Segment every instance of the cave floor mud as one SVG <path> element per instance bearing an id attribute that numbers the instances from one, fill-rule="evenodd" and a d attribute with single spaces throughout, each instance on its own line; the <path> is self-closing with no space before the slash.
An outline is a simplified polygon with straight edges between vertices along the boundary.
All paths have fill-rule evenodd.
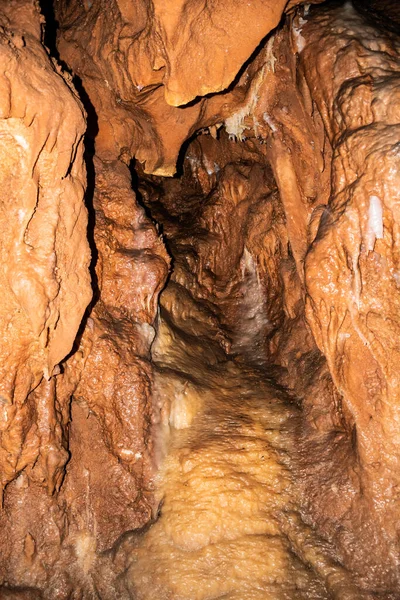
<path id="1" fill-rule="evenodd" d="M 164 407 L 161 421 L 160 452 L 164 453 L 157 483 L 160 506 L 159 517 L 142 537 L 138 537 L 130 551 L 128 576 L 126 582 L 130 596 L 138 600 L 195 600 L 228 599 L 232 600 L 283 599 L 368 598 L 352 585 L 349 575 L 336 561 L 328 545 L 315 537 L 313 531 L 302 521 L 297 504 L 295 467 L 297 410 L 294 404 L 272 383 L 267 370 L 224 358 L 208 338 L 179 335 L 179 329 L 162 321 L 153 351 L 158 369 L 157 382 L 160 406 Z"/>

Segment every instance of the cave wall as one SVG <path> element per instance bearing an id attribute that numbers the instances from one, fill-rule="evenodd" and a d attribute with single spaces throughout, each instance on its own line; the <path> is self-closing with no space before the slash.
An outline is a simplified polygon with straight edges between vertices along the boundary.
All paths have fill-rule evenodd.
<path id="1" fill-rule="evenodd" d="M 326 186 L 317 186 L 317 195 L 310 197 L 305 189 L 304 164 L 302 160 L 288 158 L 287 170 L 281 175 L 282 161 L 276 171 L 278 185 L 287 213 L 292 215 L 293 189 L 289 182 L 296 180 L 307 218 L 298 238 L 309 240 L 305 249 L 298 247 L 298 258 L 304 265 L 307 320 L 319 348 L 326 358 L 335 387 L 340 395 L 340 405 L 346 432 L 350 430 L 354 453 L 346 460 L 348 478 L 337 472 L 321 478 L 320 500 L 313 503 L 319 519 L 344 551 L 347 564 L 352 564 L 372 586 L 397 585 L 396 530 L 393 526 L 399 509 L 396 491 L 399 449 L 397 445 L 398 399 L 396 367 L 397 313 L 396 275 L 397 271 L 396 210 L 398 191 L 396 157 L 398 140 L 396 109 L 399 46 L 396 36 L 379 34 L 360 17 L 348 2 L 336 8 L 322 8 L 309 21 L 306 15 L 295 18 L 291 27 L 291 36 L 297 46 L 299 56 L 296 85 L 303 109 L 311 115 L 318 113 L 320 140 L 310 139 L 310 128 L 299 145 L 290 143 L 293 155 L 300 150 L 302 156 L 306 156 L 306 146 L 311 143 L 313 148 L 322 148 L 324 161 L 329 155 L 325 148 L 330 147 L 333 158 L 327 168 L 330 180 L 329 199 L 326 194 Z M 283 118 L 279 119 L 272 137 L 277 139 L 278 149 L 289 140 Z M 308 168 L 316 180 L 326 163 L 312 170 L 308 160 Z M 275 161 L 280 162 L 274 141 L 272 147 Z M 380 564 L 380 575 L 371 573 Z M 328 516 L 334 505 L 338 514 Z M 356 557 L 353 552 L 354 544 L 359 548 Z"/>
<path id="2" fill-rule="evenodd" d="M 396 270 L 395 229 L 395 171 L 396 123 L 396 80 L 398 52 L 397 37 L 368 25 L 349 3 L 339 3 L 327 8 L 289 7 L 285 24 L 262 44 L 240 71 L 235 52 L 227 68 L 213 54 L 214 70 L 205 90 L 201 81 L 209 66 L 208 60 L 197 61 L 194 78 L 192 54 L 202 55 L 202 38 L 186 35 L 183 27 L 177 52 L 171 52 L 178 11 L 160 11 L 156 3 L 151 18 L 144 11 L 128 52 L 122 26 L 130 28 L 134 18 L 115 3 L 118 45 L 119 78 L 112 86 L 99 83 L 103 73 L 113 74 L 102 49 L 111 37 L 100 22 L 105 19 L 100 7 L 79 9 L 79 25 L 73 24 L 79 8 L 61 8 L 60 49 L 91 90 L 95 107 L 98 90 L 106 88 L 108 123 L 103 136 L 100 125 L 99 152 L 103 152 L 104 143 L 127 162 L 133 154 L 148 174 L 171 175 L 182 162 L 179 152 L 183 141 L 200 130 L 220 139 L 213 149 L 194 150 L 194 141 L 184 155 L 197 171 L 195 176 L 202 186 L 216 168 L 224 151 L 223 128 L 233 142 L 251 147 L 252 162 L 270 162 L 278 188 L 286 232 L 291 257 L 279 252 L 279 293 L 283 293 L 285 306 L 279 308 L 279 332 L 266 331 L 265 355 L 288 370 L 281 380 L 303 400 L 305 420 L 299 433 L 299 463 L 305 474 L 305 500 L 311 518 L 340 546 L 344 559 L 358 571 L 366 585 L 379 586 L 389 579 L 396 586 L 396 533 L 392 525 L 398 510 L 395 470 L 398 463 L 395 354 L 396 314 Z M 185 238 L 183 216 L 170 225 L 175 246 L 191 247 L 184 270 L 178 259 L 174 280 L 190 289 L 205 304 L 216 301 L 222 314 L 230 314 L 213 284 L 213 270 L 223 261 L 230 286 L 239 274 L 245 235 L 236 222 L 244 217 L 245 196 L 258 203 L 251 189 L 252 176 L 243 164 L 238 170 L 232 166 L 227 190 L 223 190 L 226 167 L 218 175 L 218 185 L 205 183 L 206 206 L 197 211 L 202 230 L 232 238 L 223 251 L 195 234 Z M 184 2 L 184 22 L 202 23 L 202 37 L 214 39 L 213 25 Z M 135 123 L 130 140 L 116 148 L 114 140 L 123 115 Z M 151 77 L 146 77 L 142 64 L 133 70 L 130 53 L 142 43 L 140 57 L 152 64 Z M 164 199 L 170 209 L 168 193 L 181 195 L 178 213 L 191 195 L 166 181 Z M 306 456 L 318 448 L 324 470 L 309 464 Z M 145 147 L 136 137 L 152 127 L 152 146 Z M 231 349 L 227 321 L 221 340 L 227 350 Z M 245 33 L 243 42 L 247 59 L 258 45 L 248 46 Z M 96 37 L 97 46 L 90 46 L 89 37 L 92 30 L 101 31 Z M 268 242 L 254 253 L 261 264 Z M 234 81 L 225 93 L 202 97 L 207 92 L 218 92 Z M 354 554 L 354 546 L 361 538 L 363 550 Z M 381 578 L 370 568 L 378 563 L 381 569 Z M 198 96 L 198 101 L 176 109 Z M 185 60 L 181 60 L 181 47 L 185 47 Z M 264 291 L 275 287 L 264 284 Z"/>
<path id="3" fill-rule="evenodd" d="M 155 335 L 159 295 L 171 271 L 168 247 L 176 262 L 163 306 L 195 336 L 198 322 L 209 328 L 224 353 L 232 358 L 246 352 L 256 364 L 273 363 L 276 379 L 300 401 L 303 416 L 298 428 L 298 467 L 304 518 L 335 545 L 342 560 L 364 587 L 378 593 L 398 589 L 398 407 L 398 177 L 397 170 L 399 41 L 390 27 L 384 31 L 373 10 L 367 19 L 346 2 L 313 7 L 299 2 L 215 3 L 211 12 L 199 2 L 58 1 L 54 6 L 59 29 L 59 61 L 50 57 L 42 42 L 44 22 L 35 1 L 9 2 L 1 11 L 1 179 L 4 199 L 1 278 L 3 295 L 0 311 L 3 334 L 0 369 L 0 472 L 5 504 L 0 516 L 1 592 L 16 586 L 39 589 L 48 597 L 68 598 L 72 590 L 93 594 L 92 568 L 101 552 L 110 549 L 125 531 L 146 525 L 153 517 L 154 429 L 158 418 L 150 351 Z M 136 196 L 132 188 L 132 158 L 140 181 Z M 240 321 L 243 332 L 236 338 L 231 332 Z M 163 239 L 153 219 L 163 225 Z"/>
<path id="4" fill-rule="evenodd" d="M 1 128 L 3 210 L 2 215 L 2 313 L 3 333 L 1 371 L 2 426 L 1 479 L 3 487 L 28 465 L 37 469 L 38 479 L 51 491 L 60 484 L 60 472 L 66 460 L 61 423 L 56 427 L 52 425 L 50 415 L 55 413 L 54 378 L 58 364 L 71 350 L 83 315 L 92 295 L 88 269 L 90 254 L 86 235 L 87 213 L 83 200 L 85 173 L 82 144 L 85 127 L 82 106 L 70 86 L 70 82 L 59 74 L 41 45 L 39 17 L 32 6 L 27 6 L 25 12 L 12 2 L 2 17 L 2 47 Z M 35 407 L 29 398 L 40 384 L 43 388 L 43 407 Z"/>
<path id="5" fill-rule="evenodd" d="M 86 234 L 87 212 L 84 203 L 86 173 L 83 157 L 84 111 L 70 81 L 49 58 L 41 43 L 41 19 L 35 4 L 10 2 L 2 10 L 1 38 L 2 70 L 1 102 L 2 262 L 1 276 L 2 286 L 1 436 L 0 467 L 4 506 L 1 512 L 1 582 L 33 584 L 31 578 L 26 575 L 35 561 L 38 544 L 46 545 L 36 570 L 43 572 L 52 564 L 51 551 L 58 549 L 62 518 L 51 496 L 60 489 L 68 459 L 69 397 L 57 389 L 62 376 L 59 364 L 71 351 L 83 316 L 92 296 L 89 268 L 90 252 Z"/>
<path id="6" fill-rule="evenodd" d="M 44 21 L 36 2 L 11 2 L 2 7 L 1 38 L 2 67 L 1 106 L 2 259 L 2 289 L 1 318 L 2 327 L 0 461 L 2 508 L 0 515 L 0 596 L 46 597 L 69 598 L 72 591 L 82 597 L 94 594 L 89 572 L 96 552 L 111 546 L 126 530 L 144 525 L 151 517 L 153 509 L 151 478 L 153 470 L 151 438 L 152 414 L 151 394 L 152 376 L 149 354 L 157 308 L 157 297 L 167 277 L 169 260 L 157 230 L 137 204 L 128 168 L 122 163 L 94 162 L 89 152 L 84 157 L 85 111 L 70 77 L 47 52 L 42 43 Z M 86 202 L 96 223 L 95 240 L 88 219 Z M 76 402 L 71 406 L 71 394 L 76 393 Z M 92 180 L 97 177 L 94 199 Z"/>

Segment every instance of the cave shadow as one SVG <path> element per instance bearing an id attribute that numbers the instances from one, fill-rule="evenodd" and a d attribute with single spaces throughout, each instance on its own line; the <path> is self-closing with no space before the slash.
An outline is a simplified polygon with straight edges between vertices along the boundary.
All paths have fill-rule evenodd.
<path id="1" fill-rule="evenodd" d="M 89 270 L 93 294 L 92 299 L 85 312 L 78 330 L 72 349 L 63 362 L 67 361 L 78 349 L 89 317 L 100 296 L 96 266 L 98 259 L 98 252 L 95 242 L 94 234 L 96 222 L 96 218 L 94 206 L 94 197 L 96 178 L 94 163 L 95 149 L 95 139 L 98 133 L 98 116 L 80 77 L 72 72 L 69 66 L 61 59 L 57 46 L 57 33 L 59 29 L 59 23 L 56 19 L 53 0 L 39 0 L 39 8 L 46 22 L 42 25 L 42 42 L 46 47 L 50 57 L 54 58 L 61 67 L 72 76 L 72 82 L 77 96 L 81 103 L 86 114 L 86 129 L 84 135 L 84 149 L 83 158 L 86 169 L 86 189 L 84 195 L 84 203 L 88 212 L 87 238 L 91 254 Z"/>
<path id="2" fill-rule="evenodd" d="M 396 2 L 393 3 L 393 8 L 387 5 L 380 6 L 378 3 L 371 0 L 353 0 L 353 7 L 361 14 L 362 14 L 367 21 L 369 25 L 379 29 L 384 34 L 389 32 L 398 36 L 400 36 L 400 9 L 396 8 Z"/>
<path id="3" fill-rule="evenodd" d="M 173 176 L 178 179 L 183 176 L 184 168 L 184 162 L 187 151 L 190 145 L 202 132 L 197 131 L 186 139 L 183 143 L 179 151 L 177 160 L 176 165 L 176 174 Z"/>
<path id="4" fill-rule="evenodd" d="M 94 163 L 95 149 L 95 139 L 99 131 L 97 114 L 79 76 L 73 75 L 73 84 L 86 112 L 86 129 L 84 137 L 84 154 L 83 156 L 86 168 L 86 183 L 87 185 L 84 197 L 84 201 L 88 214 L 87 237 L 91 253 L 91 260 L 89 266 L 93 295 L 92 299 L 86 310 L 79 329 L 72 352 L 76 351 L 80 343 L 83 332 L 86 326 L 87 320 L 100 297 L 100 291 L 96 268 L 98 260 L 98 252 L 95 241 L 96 212 L 94 206 L 94 196 L 96 181 L 96 176 Z"/>
<path id="5" fill-rule="evenodd" d="M 175 260 L 168 238 L 165 234 L 163 225 L 154 215 L 150 207 L 146 202 L 141 189 L 141 182 L 146 183 L 150 186 L 154 185 L 150 178 L 153 176 L 149 176 L 149 179 L 141 179 L 137 167 L 138 161 L 133 158 L 129 164 L 129 169 L 131 176 L 131 186 L 136 197 L 136 201 L 143 210 L 146 216 L 156 228 L 161 237 L 166 250 L 170 259 L 170 267 L 167 279 L 160 293 L 161 294 L 165 289 L 169 282 L 174 269 L 174 264 Z"/>
<path id="6" fill-rule="evenodd" d="M 60 58 L 56 42 L 57 42 L 57 32 L 59 27 L 59 23 L 56 19 L 55 14 L 53 0 L 39 0 L 39 4 L 40 10 L 45 20 L 44 24 L 42 24 L 42 42 L 47 48 L 51 57 L 55 58 L 59 63 L 63 64 Z"/>
<path id="7" fill-rule="evenodd" d="M 195 105 L 204 99 L 208 99 L 215 96 L 222 96 L 230 94 L 238 85 L 241 78 L 248 67 L 253 63 L 263 50 L 271 37 L 278 31 L 281 29 L 287 17 L 285 13 L 284 13 L 275 28 L 270 31 L 267 35 L 263 37 L 259 43 L 248 58 L 242 65 L 229 85 L 219 92 L 211 92 L 203 96 L 197 97 L 185 104 L 178 107 L 183 110 L 187 108 Z M 196 137 L 201 134 L 201 129 L 200 131 L 196 131 L 189 137 L 185 141 L 182 145 L 179 152 L 176 165 L 176 173 L 173 177 L 180 178 L 182 175 L 185 156 L 189 146 Z"/>

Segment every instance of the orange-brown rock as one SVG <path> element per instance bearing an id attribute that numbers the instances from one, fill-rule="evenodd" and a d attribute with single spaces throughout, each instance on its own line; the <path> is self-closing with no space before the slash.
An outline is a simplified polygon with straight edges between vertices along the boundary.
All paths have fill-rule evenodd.
<path id="1" fill-rule="evenodd" d="M 84 313 L 92 297 L 89 269 L 90 253 L 87 237 L 87 213 L 83 198 L 86 185 L 86 172 L 83 158 L 84 112 L 71 82 L 52 61 L 41 43 L 41 19 L 36 2 L 8 2 L 2 7 L 0 35 L 1 72 L 0 105 L 0 176 L 2 193 L 1 206 L 1 268 L 0 273 L 2 296 L 0 315 L 2 334 L 0 370 L 0 480 L 3 504 L 0 516 L 1 546 L 0 586 L 21 586 L 22 597 L 40 597 L 35 585 L 51 578 L 52 566 L 60 556 L 60 538 L 65 528 L 63 513 L 51 495 L 59 489 L 64 477 L 68 453 L 69 396 L 57 393 L 58 378 L 62 378 L 59 365 L 71 351 Z"/>
<path id="2" fill-rule="evenodd" d="M 247 2 L 57 0 L 53 3 L 58 30 L 58 64 L 41 43 L 43 21 L 33 0 L 5 2 L 0 17 L 0 109 L 1 251 L 0 482 L 5 491 L 0 521 L 0 598 L 153 598 L 152 570 L 157 572 L 157 594 L 177 598 L 242 597 L 242 583 L 262 582 L 251 597 L 358 598 L 396 599 L 400 594 L 398 526 L 399 446 L 399 241 L 398 222 L 399 68 L 398 7 L 391 1 L 313 2 L 259 0 Z M 257 560 L 241 544 L 256 532 L 262 538 Z M 158 477 L 166 504 L 154 492 L 154 472 L 171 450 Z M 149 536 L 131 532 L 148 524 L 162 512 Z M 82 101 L 87 112 L 87 175 L 83 155 L 85 119 Z M 203 578 L 205 566 L 216 565 L 218 576 Z M 183 557 L 175 571 L 170 568 L 172 556 Z"/>
<path id="3" fill-rule="evenodd" d="M 97 166 L 99 208 L 96 247 L 92 256 L 98 267 L 96 278 L 89 273 L 90 256 L 87 211 L 83 201 L 87 178 L 83 157 L 84 111 L 69 76 L 65 76 L 41 44 L 41 18 L 35 2 L 10 2 L 2 13 L 0 51 L 3 57 L 0 130 L 1 178 L 3 195 L 2 226 L 2 298 L 0 318 L 3 329 L 1 366 L 0 472 L 2 488 L 6 486 L 1 521 L 0 597 L 31 596 L 67 598 L 71 593 L 92 594 L 86 575 L 97 550 L 107 548 L 127 529 L 140 526 L 151 518 L 152 425 L 151 368 L 148 361 L 159 292 L 166 279 L 169 261 L 156 229 L 136 203 L 128 169 L 121 163 Z M 76 340 L 85 311 L 93 295 L 97 310 L 89 319 L 80 345 Z M 71 410 L 71 397 L 82 377 L 78 400 Z M 101 301 L 97 284 L 102 286 Z"/>
<path id="4" fill-rule="evenodd" d="M 82 143 L 85 126 L 82 107 L 71 85 L 52 62 L 40 42 L 40 20 L 36 5 L 31 2 L 9 2 L 2 12 L 0 47 L 1 57 L 0 125 L 1 145 L 0 173 L 2 194 L 1 227 L 2 233 L 0 274 L 2 293 L 0 316 L 2 335 L 0 370 L 0 388 L 1 392 L 0 457 L 1 485 L 5 486 L 25 468 L 34 466 L 38 479 L 51 491 L 60 484 L 62 468 L 67 458 L 56 413 L 54 376 L 59 370 L 58 365 L 71 351 L 82 317 L 92 295 L 89 272 L 90 251 L 86 236 L 87 214 L 83 199 L 86 182 Z"/>
<path id="5" fill-rule="evenodd" d="M 151 5 L 144 1 L 133 4 L 124 0 L 114 0 L 105 4 L 100 0 L 84 3 L 60 1 L 56 3 L 55 8 L 60 25 L 59 48 L 63 58 L 84 83 L 85 90 L 97 114 L 99 132 L 96 141 L 96 153 L 110 161 L 118 156 L 127 161 L 133 156 L 145 165 L 145 172 L 167 176 L 174 175 L 179 154 L 183 143 L 199 129 L 220 123 L 232 114 L 234 107 L 244 97 L 240 89 L 233 88 L 233 82 L 262 40 L 278 25 L 286 2 L 265 0 L 254 2 L 216 2 L 212 8 L 192 0 L 173 2 L 157 1 Z M 244 23 L 252 21 L 252 27 L 246 27 Z M 231 85 L 232 93 L 226 91 Z M 212 54 L 207 53 L 212 45 Z"/>
<path id="6" fill-rule="evenodd" d="M 399 139 L 398 83 L 400 75 L 398 39 L 387 34 L 378 36 L 376 30 L 368 26 L 347 3 L 344 10 L 323 11 L 301 30 L 307 45 L 301 58 L 304 65 L 312 64 L 313 68 L 304 67 L 305 79 L 324 122 L 333 150 L 331 195 L 326 212 L 322 213 L 306 259 L 305 272 L 308 296 L 307 315 L 318 345 L 326 356 L 335 385 L 342 395 L 348 423 L 352 428 L 354 450 L 359 468 L 360 487 L 346 517 L 346 529 L 352 531 L 353 542 L 340 540 L 346 549 L 347 559 L 363 572 L 368 584 L 378 589 L 389 584 L 398 589 L 398 539 L 395 524 L 400 510 L 396 489 L 399 475 L 400 448 L 397 431 L 400 420 L 398 401 L 400 391 L 397 378 L 398 346 L 398 265 L 397 212 L 399 181 L 396 165 Z M 333 76 L 322 81 L 320 73 L 327 69 Z M 360 544 L 358 556 L 354 557 L 351 547 L 355 543 Z M 372 576 L 371 571 L 378 563 L 381 572 Z M 320 27 L 329 31 L 329 35 L 321 36 Z"/>
<path id="7" fill-rule="evenodd" d="M 397 534 L 395 526 L 399 509 L 396 493 L 399 452 L 397 445 L 397 379 L 396 375 L 397 303 L 396 199 L 398 184 L 394 165 L 397 140 L 396 92 L 398 65 L 398 41 L 369 27 L 348 3 L 336 9 L 301 9 L 258 55 L 236 85 L 244 90 L 244 99 L 224 125 L 232 138 L 268 138 L 267 151 L 282 198 L 288 237 L 297 268 L 298 281 L 291 290 L 288 276 L 285 289 L 286 319 L 272 344 L 277 362 L 288 367 L 290 377 L 286 380 L 305 400 L 305 422 L 299 436 L 308 438 L 300 463 L 307 472 L 305 493 L 310 512 L 329 538 L 335 541 L 348 565 L 359 575 L 362 585 L 376 591 L 397 589 Z M 237 210 L 214 202 L 212 193 L 195 216 L 201 230 L 191 238 L 184 234 L 185 217 L 179 217 L 172 229 L 171 249 L 179 257 L 176 241 L 184 244 L 188 273 L 195 273 L 202 283 L 182 277 L 179 259 L 173 277 L 202 298 L 218 297 L 212 275 L 216 271 L 226 294 L 235 280 L 230 265 L 240 263 L 234 257 L 244 243 L 243 217 L 229 217 Z M 216 173 L 224 152 L 224 138 L 220 134 L 219 147 L 200 155 L 186 154 L 203 189 L 209 194 L 217 179 L 222 189 L 226 169 Z M 248 186 L 249 171 L 241 184 L 233 172 L 229 175 L 234 197 Z M 319 447 L 324 471 L 315 468 L 304 453 L 313 453 Z M 304 322 L 304 299 L 307 303 L 307 321 L 326 362 L 318 351 Z M 222 240 L 232 242 L 223 258 L 219 251 Z M 177 215 L 186 209 L 174 200 Z M 254 155 L 265 154 L 253 145 Z M 193 204 L 188 223 L 193 219 Z M 379 577 L 374 569 L 379 564 Z"/>
<path id="8" fill-rule="evenodd" d="M 152 373 L 149 350 L 155 334 L 154 323 L 156 317 L 158 295 L 166 280 L 169 262 L 163 243 L 156 229 L 137 202 L 131 186 L 129 169 L 121 162 L 105 163 L 95 160 L 96 186 L 94 200 L 96 226 L 95 230 L 97 301 L 87 323 L 77 354 L 80 358 L 72 358 L 65 369 L 72 382 L 79 375 L 79 383 L 72 393 L 81 410 L 75 409 L 77 417 L 71 430 L 72 457 L 67 473 L 67 480 L 64 488 L 67 505 L 75 505 L 75 499 L 89 489 L 91 508 L 74 507 L 74 519 L 79 530 L 92 532 L 98 549 L 110 547 L 126 530 L 142 526 L 151 518 L 152 502 L 150 479 L 153 471 L 152 404 Z"/>

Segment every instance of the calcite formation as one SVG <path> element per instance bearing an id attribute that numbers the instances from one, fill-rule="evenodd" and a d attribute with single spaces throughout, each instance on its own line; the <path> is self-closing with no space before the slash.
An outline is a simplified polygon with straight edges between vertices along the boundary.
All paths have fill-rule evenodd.
<path id="1" fill-rule="evenodd" d="M 83 138 L 85 126 L 82 108 L 67 79 L 63 78 L 51 62 L 40 42 L 39 18 L 33 6 L 23 8 L 11 2 L 2 16 L 1 33 L 1 143 L 2 233 L 1 306 L 2 340 L 0 379 L 2 415 L 1 430 L 1 484 L 3 488 L 23 470 L 29 468 L 50 491 L 59 486 L 63 466 L 68 458 L 64 447 L 61 421 L 55 418 L 55 379 L 60 361 L 71 351 L 82 318 L 92 294 L 88 269 L 90 254 L 86 236 L 87 213 L 83 200 L 85 185 L 85 169 L 83 159 Z M 36 395 L 42 398 L 38 404 L 32 397 Z"/>
<path id="2" fill-rule="evenodd" d="M 136 203 L 127 166 L 96 163 L 96 203 L 97 215 L 96 242 L 88 234 L 88 214 L 83 195 L 90 204 L 92 196 L 88 182 L 93 173 L 93 159 L 84 156 L 85 113 L 71 79 L 48 54 L 41 42 L 43 20 L 35 2 L 11 2 L 2 10 L 1 40 L 2 64 L 1 109 L 2 255 L 2 324 L 0 475 L 4 497 L 1 515 L 1 595 L 13 587 L 48 591 L 49 597 L 65 597 L 87 587 L 86 573 L 91 563 L 90 553 L 111 545 L 126 529 L 143 525 L 151 516 L 151 443 L 149 439 L 152 417 L 150 392 L 152 376 L 148 353 L 154 335 L 153 324 L 157 309 L 157 296 L 167 277 L 169 260 L 156 229 Z M 76 404 L 71 408 L 71 395 L 76 391 Z M 68 570 L 74 572 L 75 584 L 69 580 Z M 106 383 L 104 363 L 110 376 Z M 97 286 L 101 280 L 101 302 Z"/>
<path id="3" fill-rule="evenodd" d="M 33 0 L 10 0 L 0 10 L 0 120 L 1 240 L 0 481 L 3 503 L 0 515 L 0 598 L 188 598 L 340 598 L 398 598 L 399 594 L 399 381 L 399 177 L 398 173 L 400 52 L 398 5 L 390 0 L 355 2 L 144 0 L 53 0 L 52 9 Z M 207 563 L 216 577 L 207 577 Z"/>
<path id="4" fill-rule="evenodd" d="M 133 157 L 145 164 L 145 172 L 168 176 L 175 174 L 177 158 L 183 143 L 198 130 L 231 115 L 239 92 L 233 84 L 243 66 L 262 41 L 279 22 L 285 3 L 266 0 L 256 2 L 216 2 L 212 9 L 196 1 L 141 3 L 113 0 L 106 3 L 100 1 L 79 3 L 55 2 L 55 9 L 60 25 L 59 48 L 64 60 L 85 83 L 85 89 L 96 110 L 99 131 L 96 141 L 96 148 L 99 155 L 113 159 L 117 156 L 126 161 Z M 212 95 L 209 99 L 202 96 L 224 91 L 228 86 L 232 86 L 233 94 Z M 207 48 L 212 40 L 213 52 L 208 56 Z M 254 24 L 250 29 L 244 25 L 249 19 Z M 262 20 L 254 16 L 260 13 L 264 15 Z"/>
<path id="5" fill-rule="evenodd" d="M 153 327 L 157 309 L 157 297 L 167 277 L 169 260 L 159 234 L 139 206 L 130 187 L 129 169 L 122 163 L 104 163 L 96 159 L 94 164 L 96 179 L 94 202 L 96 224 L 94 241 L 96 245 L 96 286 L 99 296 L 89 318 L 78 349 L 79 365 L 72 359 L 66 366 L 66 374 L 75 385 L 73 392 L 77 404 L 85 416 L 77 418 L 77 429 L 72 430 L 78 456 L 76 462 L 73 451 L 68 473 L 71 485 L 66 484 L 67 504 L 76 495 L 75 478 L 82 487 L 82 459 L 78 437 L 83 437 L 87 464 L 87 479 L 92 507 L 89 522 L 84 518 L 79 528 L 92 529 L 92 535 L 97 534 L 97 547 L 102 550 L 109 548 L 124 531 L 144 524 L 152 517 L 150 477 L 152 470 L 152 440 L 151 435 L 152 413 L 152 370 L 149 361 L 149 349 L 155 334 Z M 75 509 L 78 522 L 82 520 L 86 499 L 80 509 Z M 95 421 L 89 428 L 86 420 Z M 94 461 L 97 467 L 92 470 L 90 466 Z"/>

